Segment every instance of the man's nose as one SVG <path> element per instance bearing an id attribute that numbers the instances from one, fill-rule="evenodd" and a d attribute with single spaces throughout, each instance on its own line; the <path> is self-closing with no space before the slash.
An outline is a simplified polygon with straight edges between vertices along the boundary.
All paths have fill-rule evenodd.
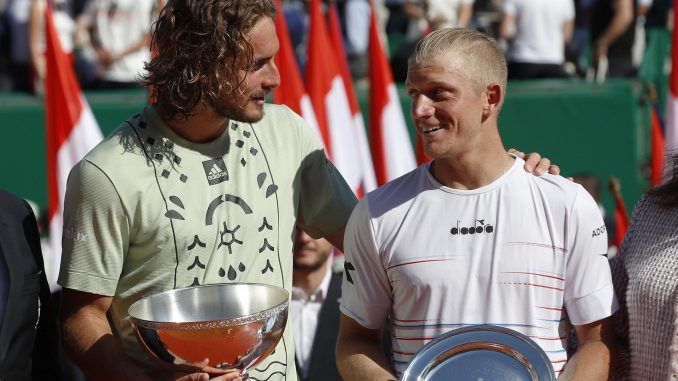
<path id="1" fill-rule="evenodd" d="M 415 120 L 432 116 L 434 114 L 434 110 L 431 100 L 423 94 L 420 94 L 412 99 L 411 110 L 411 117 Z"/>
<path id="2" fill-rule="evenodd" d="M 262 82 L 262 87 L 269 89 L 272 89 L 280 85 L 280 75 L 277 67 L 273 59 L 268 65 L 264 80 Z"/>

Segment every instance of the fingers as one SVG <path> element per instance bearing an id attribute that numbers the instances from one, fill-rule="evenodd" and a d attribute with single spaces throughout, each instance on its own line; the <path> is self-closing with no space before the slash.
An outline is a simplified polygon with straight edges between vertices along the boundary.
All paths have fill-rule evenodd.
<path id="1" fill-rule="evenodd" d="M 550 164 L 550 160 L 542 158 L 540 154 L 535 152 L 533 152 L 523 156 L 525 163 L 524 167 L 526 171 L 532 173 L 536 175 L 540 175 L 545 174 Z"/>
<path id="2" fill-rule="evenodd" d="M 538 163 L 534 169 L 533 174 L 539 176 L 540 176 L 548 172 L 550 168 L 551 164 L 549 159 L 547 158 L 541 158 Z"/>
<path id="3" fill-rule="evenodd" d="M 220 381 L 242 381 L 243 379 L 240 374 L 239 372 L 233 372 L 226 374 L 210 379 L 213 381 L 215 380 Z"/>
<path id="4" fill-rule="evenodd" d="M 174 379 L 177 381 L 208 381 L 210 376 L 206 373 L 191 373 L 193 374 L 186 375 L 182 377 Z"/>
<path id="5" fill-rule="evenodd" d="M 548 169 L 548 173 L 552 174 L 553 175 L 558 175 L 560 174 L 560 170 L 559 166 L 555 165 L 552 164 Z"/>
<path id="6" fill-rule="evenodd" d="M 521 151 L 519 151 L 513 148 L 510 148 L 508 151 L 508 153 L 512 154 L 522 159 L 526 158 L 525 157 L 525 153 Z"/>

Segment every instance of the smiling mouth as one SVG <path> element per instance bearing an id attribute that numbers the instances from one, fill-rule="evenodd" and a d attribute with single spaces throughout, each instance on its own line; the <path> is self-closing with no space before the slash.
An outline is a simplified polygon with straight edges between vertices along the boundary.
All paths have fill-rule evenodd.
<path id="1" fill-rule="evenodd" d="M 438 126 L 434 126 L 436 127 L 426 128 L 422 128 L 422 132 L 425 134 L 429 133 L 442 129 L 442 127 Z"/>

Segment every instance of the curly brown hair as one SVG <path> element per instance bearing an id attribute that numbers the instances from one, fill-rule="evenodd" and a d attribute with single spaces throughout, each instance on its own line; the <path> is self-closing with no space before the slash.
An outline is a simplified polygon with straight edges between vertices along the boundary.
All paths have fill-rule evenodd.
<path id="1" fill-rule="evenodd" d="M 238 70 L 253 66 L 253 51 L 245 36 L 262 17 L 275 17 L 276 10 L 272 0 L 169 0 L 154 25 L 152 33 L 152 46 L 158 54 L 146 66 L 147 74 L 141 79 L 145 85 L 152 86 L 152 94 L 161 113 L 165 118 L 184 120 L 193 115 L 195 107 L 201 102 L 214 105 L 225 94 L 236 96 L 235 91 L 244 80 L 238 77 Z"/>

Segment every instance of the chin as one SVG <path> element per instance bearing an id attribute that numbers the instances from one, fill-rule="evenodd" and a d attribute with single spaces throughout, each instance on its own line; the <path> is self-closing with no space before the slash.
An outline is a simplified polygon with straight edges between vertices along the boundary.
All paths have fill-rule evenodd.
<path id="1" fill-rule="evenodd" d="M 242 117 L 239 121 L 247 123 L 256 123 L 263 119 L 264 115 L 263 109 L 252 112 L 249 112 L 243 113 Z"/>

